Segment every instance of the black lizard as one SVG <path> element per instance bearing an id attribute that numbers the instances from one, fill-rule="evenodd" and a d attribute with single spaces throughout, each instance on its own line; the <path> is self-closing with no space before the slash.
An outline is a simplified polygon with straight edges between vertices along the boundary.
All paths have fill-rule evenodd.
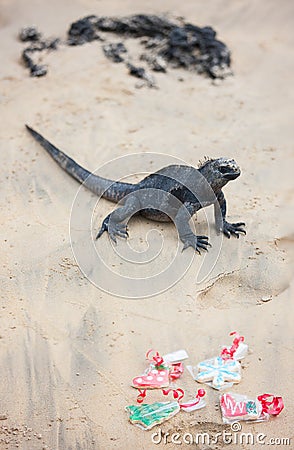
<path id="1" fill-rule="evenodd" d="M 92 174 L 87 170 L 83 168 L 30 127 L 26 125 L 28 131 L 44 148 L 57 163 L 70 175 L 96 194 L 116 203 L 120 202 L 122 205 L 107 216 L 103 222 L 97 237 L 98 239 L 106 230 L 111 238 L 116 243 L 116 236 L 128 238 L 127 222 L 134 214 L 139 213 L 150 219 L 163 222 L 173 220 L 176 226 L 181 240 L 184 244 L 183 250 L 192 246 L 199 254 L 201 249 L 207 250 L 209 245 L 207 236 L 196 236 L 192 231 L 189 224 L 190 218 L 201 208 L 214 204 L 215 221 L 218 232 L 222 231 L 229 239 L 232 234 L 238 238 L 240 233 L 246 234 L 244 222 L 232 223 L 226 222 L 226 201 L 222 189 L 229 181 L 238 178 L 241 170 L 233 159 L 224 158 L 210 159 L 201 164 L 197 169 L 191 166 L 179 165 L 170 165 L 146 177 L 136 184 L 113 181 Z"/>

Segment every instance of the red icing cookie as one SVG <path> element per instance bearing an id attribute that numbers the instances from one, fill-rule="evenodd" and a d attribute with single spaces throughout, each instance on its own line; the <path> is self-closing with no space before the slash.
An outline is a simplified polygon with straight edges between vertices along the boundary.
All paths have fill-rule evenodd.
<path id="1" fill-rule="evenodd" d="M 151 365 L 146 373 L 140 376 L 135 377 L 132 381 L 132 386 L 136 388 L 154 389 L 168 387 L 169 385 L 169 368 L 163 365 L 157 366 Z"/>

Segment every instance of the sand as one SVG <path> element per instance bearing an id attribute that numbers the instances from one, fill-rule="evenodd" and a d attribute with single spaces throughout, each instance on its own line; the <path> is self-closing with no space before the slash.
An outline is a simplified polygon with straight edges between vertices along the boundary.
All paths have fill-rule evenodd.
<path id="1" fill-rule="evenodd" d="M 265 0 L 158 2 L 103 0 L 97 2 L 82 0 L 52 2 L 1 0 L 1 37 L 2 49 L 1 80 L 1 223 L 0 410 L 0 447 L 4 449 L 152 449 L 155 445 L 151 440 L 152 432 L 145 432 L 129 424 L 124 406 L 135 403 L 135 391 L 130 386 L 131 379 L 145 369 L 144 353 L 150 348 L 158 349 L 162 354 L 182 348 L 188 351 L 190 365 L 218 353 L 221 345 L 230 343 L 229 332 L 236 329 L 245 336 L 251 350 L 243 364 L 243 380 L 233 391 L 254 396 L 266 392 L 284 396 L 285 409 L 279 417 L 266 423 L 244 424 L 243 432 L 265 433 L 267 438 L 291 438 L 293 426 L 293 285 L 291 279 L 293 272 L 293 128 L 293 2 Z M 82 189 L 76 222 L 69 233 L 72 206 L 79 186 L 57 167 L 24 129 L 24 123 L 29 123 L 87 168 L 94 170 L 117 158 L 134 153 L 144 154 L 141 171 L 150 172 L 159 165 L 159 159 L 147 152 L 169 155 L 195 165 L 205 155 L 234 157 L 242 169 L 242 176 L 225 188 L 229 221 L 246 221 L 247 236 L 220 242 L 213 227 L 213 210 L 208 209 L 209 231 L 202 212 L 195 223 L 199 234 L 208 233 L 215 249 L 220 248 L 219 258 L 213 248 L 204 259 L 213 270 L 201 281 L 198 273 L 205 256 L 194 256 L 191 249 L 180 255 L 178 270 L 186 264 L 190 267 L 182 278 L 167 290 L 150 298 L 125 299 L 119 281 L 105 280 L 109 286 L 122 294 L 115 296 L 99 289 L 83 276 L 70 243 L 83 244 L 95 200 L 94 195 Z M 150 13 L 170 12 L 173 16 L 182 16 L 199 25 L 212 25 L 232 50 L 234 76 L 220 83 L 179 70 L 157 75 L 159 89 L 135 88 L 136 80 L 126 74 L 126 69 L 107 60 L 96 43 L 76 48 L 64 48 L 45 57 L 49 67 L 48 76 L 38 79 L 30 78 L 20 61 L 21 44 L 17 39 L 18 30 L 25 25 L 35 24 L 48 36 L 63 36 L 71 22 L 88 14 L 120 15 L 139 12 Z M 215 433 L 223 430 L 217 392 L 207 388 L 208 406 L 199 412 L 180 414 L 160 426 L 164 432 L 204 432 Z M 177 244 L 177 235 L 172 225 L 153 224 L 142 219 L 134 219 L 130 226 L 130 244 L 138 251 L 145 251 L 149 241 L 161 231 L 165 247 L 160 260 L 161 267 L 166 267 Z M 130 273 L 130 266 L 117 254 L 104 235 L 96 245 L 111 266 L 112 256 L 115 273 Z M 101 170 L 112 176 L 131 175 L 133 168 L 126 159 Z M 179 385 L 185 389 L 187 398 L 193 397 L 198 387 L 186 370 Z M 101 200 L 95 211 L 94 230 L 114 205 Z M 220 443 L 193 448 L 257 448 L 262 446 Z M 119 242 L 117 249 L 124 253 L 127 244 Z M 161 444 L 157 447 L 175 448 L 175 443 Z M 292 448 L 288 446 L 274 444 L 271 448 Z M 149 398 L 159 400 L 159 394 L 152 393 Z M 87 266 L 87 250 L 82 255 Z"/>

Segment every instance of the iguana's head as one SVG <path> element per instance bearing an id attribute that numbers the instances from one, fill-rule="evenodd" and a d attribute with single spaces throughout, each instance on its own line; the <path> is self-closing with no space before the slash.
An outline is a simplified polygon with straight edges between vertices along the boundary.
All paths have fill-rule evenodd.
<path id="1" fill-rule="evenodd" d="M 239 167 L 236 162 L 232 159 L 224 157 L 214 159 L 209 159 L 200 165 L 198 169 L 207 180 L 213 189 L 220 189 L 228 183 L 228 181 L 233 180 L 240 176 L 241 172 Z"/>

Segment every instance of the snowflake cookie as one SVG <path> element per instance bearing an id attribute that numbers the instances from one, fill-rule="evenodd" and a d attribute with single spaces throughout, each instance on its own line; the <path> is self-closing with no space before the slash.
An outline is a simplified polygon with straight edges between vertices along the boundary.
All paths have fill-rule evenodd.
<path id="1" fill-rule="evenodd" d="M 221 357 L 217 357 L 199 363 L 197 367 L 198 369 L 198 373 L 195 380 L 201 383 L 210 383 L 213 388 L 218 390 L 223 388 L 226 384 L 231 383 L 239 383 L 241 379 L 241 367 L 240 363 L 236 360 L 232 359 L 225 360 Z"/>

